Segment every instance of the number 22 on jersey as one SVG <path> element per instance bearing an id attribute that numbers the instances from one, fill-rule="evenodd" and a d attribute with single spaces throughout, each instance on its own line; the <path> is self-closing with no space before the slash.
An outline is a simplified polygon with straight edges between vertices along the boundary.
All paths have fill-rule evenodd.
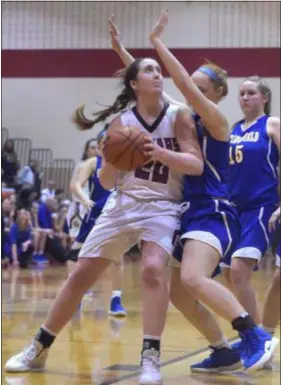
<path id="1" fill-rule="evenodd" d="M 242 163 L 243 161 L 243 149 L 244 145 L 238 145 L 236 146 L 230 146 L 229 149 L 229 161 L 230 165 L 234 165 L 236 163 Z"/>

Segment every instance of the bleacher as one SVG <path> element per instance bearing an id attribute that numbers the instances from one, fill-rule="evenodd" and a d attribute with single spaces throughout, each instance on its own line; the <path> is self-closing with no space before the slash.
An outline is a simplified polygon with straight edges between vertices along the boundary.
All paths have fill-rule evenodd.
<path id="1" fill-rule="evenodd" d="M 69 184 L 75 165 L 74 159 L 54 158 L 52 150 L 47 148 L 39 148 L 33 147 L 32 140 L 28 138 L 10 137 L 9 130 L 5 127 L 1 127 L 1 136 L 2 144 L 8 139 L 13 139 L 15 150 L 17 154 L 18 160 L 21 168 L 28 164 L 31 159 L 37 160 L 40 166 L 40 170 L 43 174 L 42 183 L 43 187 L 47 185 L 47 181 L 51 179 L 54 180 L 56 188 L 61 188 L 65 191 L 65 195 L 70 199 L 69 188 Z"/>

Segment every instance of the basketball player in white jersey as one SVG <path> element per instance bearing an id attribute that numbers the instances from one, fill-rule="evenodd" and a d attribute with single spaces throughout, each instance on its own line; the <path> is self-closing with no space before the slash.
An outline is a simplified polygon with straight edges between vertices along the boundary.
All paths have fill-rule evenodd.
<path id="1" fill-rule="evenodd" d="M 153 59 L 146 58 L 134 61 L 123 73 L 123 89 L 112 106 L 96 114 L 96 119 L 92 121 L 83 116 L 83 109 L 77 110 L 76 119 L 81 128 L 88 128 L 127 108 L 130 103 L 136 103 L 135 107 L 125 112 L 113 120 L 110 128 L 118 128 L 130 124 L 138 127 L 147 134 L 146 138 L 145 151 L 152 161 L 144 167 L 132 172 L 121 172 L 104 161 L 100 173 L 100 182 L 106 190 L 116 187 L 116 191 L 112 193 L 96 223 L 82 247 L 75 270 L 66 281 L 51 308 L 44 323 L 31 343 L 22 351 L 8 360 L 4 369 L 15 372 L 43 369 L 49 349 L 57 335 L 70 319 L 85 292 L 93 285 L 112 260 L 119 260 L 134 244 L 139 244 L 142 256 L 141 276 L 142 288 L 143 331 L 142 372 L 139 384 L 161 384 L 161 375 L 159 370 L 160 358 L 160 337 L 164 328 L 169 297 L 167 283 L 165 279 L 165 268 L 172 253 L 174 231 L 178 228 L 182 197 L 182 182 L 184 174 L 199 175 L 203 172 L 203 161 L 196 134 L 195 126 L 188 109 L 163 104 L 163 78 L 159 64 Z"/>

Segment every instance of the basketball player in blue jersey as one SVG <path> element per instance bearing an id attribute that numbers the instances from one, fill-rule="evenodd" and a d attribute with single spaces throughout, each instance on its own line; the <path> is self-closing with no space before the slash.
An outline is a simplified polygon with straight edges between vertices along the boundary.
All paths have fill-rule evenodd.
<path id="1" fill-rule="evenodd" d="M 69 229 L 69 234 L 72 239 L 75 239 L 78 234 L 85 212 L 85 210 L 81 204 L 74 199 L 72 199 L 67 215 L 67 221 Z M 73 177 L 78 172 L 81 164 L 88 159 L 92 158 L 92 157 L 96 156 L 96 139 L 89 139 L 86 143 L 84 149 L 82 157 L 81 162 L 77 164 L 73 173 Z M 75 251 L 70 253 L 70 258 L 72 254 L 76 255 Z M 88 188 L 86 187 L 85 189 L 88 194 Z"/>
<path id="2" fill-rule="evenodd" d="M 227 276 L 232 285 L 238 299 L 258 325 L 262 322 L 254 290 L 250 282 L 251 276 L 254 268 L 270 245 L 272 236 L 269 230 L 269 219 L 277 207 L 279 201 L 278 192 L 278 179 L 277 168 L 279 163 L 280 141 L 280 118 L 269 116 L 271 101 L 271 90 L 265 81 L 256 75 L 245 80 L 240 86 L 239 99 L 241 108 L 244 114 L 244 119 L 235 124 L 231 132 L 230 145 L 230 166 L 229 189 L 230 200 L 236 205 L 241 225 L 241 239 L 232 255 L 230 272 Z M 240 344 L 235 346 L 240 349 Z"/>
<path id="3" fill-rule="evenodd" d="M 280 224 L 281 217 L 280 210 L 280 206 L 272 215 L 269 222 L 269 231 L 275 234 L 276 239 L 277 243 L 273 242 L 273 251 L 275 255 L 276 261 L 276 267 L 272 282 L 268 290 L 264 304 L 262 318 L 262 324 L 265 329 L 273 335 L 274 335 L 279 321 L 280 321 L 280 266 L 281 268 L 280 259 L 281 255 Z M 270 361 L 263 367 L 266 369 L 272 369 L 274 364 Z"/>
<path id="4" fill-rule="evenodd" d="M 106 133 L 107 125 L 104 130 L 100 132 L 97 138 L 96 156 L 85 161 L 81 164 L 77 173 L 75 173 L 70 184 L 70 188 L 74 198 L 83 205 L 86 211 L 80 229 L 73 246 L 72 261 L 77 261 L 78 254 L 81 248 L 94 225 L 97 219 L 100 215 L 105 204 L 111 192 L 111 191 L 103 189 L 99 179 L 99 175 L 102 163 L 102 159 L 100 150 L 102 143 L 102 141 Z M 113 289 L 109 313 L 110 315 L 122 317 L 122 316 L 126 316 L 126 312 L 121 303 L 121 296 L 122 292 L 120 289 L 122 285 L 123 275 L 123 262 L 115 265 L 116 270 L 112 277 L 113 277 L 112 286 L 113 284 Z M 90 196 L 85 192 L 83 187 L 88 180 Z"/>
<path id="5" fill-rule="evenodd" d="M 160 41 L 157 34 L 162 29 L 165 14 L 152 34 L 152 42 L 179 89 L 196 112 L 194 116 L 199 140 L 205 160 L 204 172 L 202 176 L 194 177 L 186 177 L 184 199 L 189 202 L 190 206 L 182 220 L 182 236 L 181 242 L 184 246 L 183 255 L 176 255 L 182 262 L 182 285 L 179 270 L 174 269 L 170 295 L 173 303 L 192 324 L 210 341 L 213 351 L 212 355 L 201 363 L 192 366 L 192 371 L 207 372 L 232 371 L 240 367 L 240 356 L 231 348 L 211 313 L 201 303 L 194 300 L 200 300 L 231 322 L 233 326 L 239 333 L 242 339 L 248 342 L 248 346 L 243 350 L 242 359 L 247 370 L 255 370 L 261 367 L 270 357 L 276 345 L 276 339 L 271 345 L 272 337 L 256 326 L 251 318 L 230 291 L 209 278 L 222 258 L 230 254 L 240 234 L 240 227 L 236 212 L 229 203 L 227 189 L 229 145 L 229 133 L 227 121 L 219 112 L 215 104 L 219 102 L 227 93 L 226 74 L 219 67 L 211 65 L 205 65 L 199 68 L 193 75 L 191 79 L 183 68 Z M 134 59 L 121 44 L 118 32 L 111 17 L 109 21 L 113 48 L 118 54 L 125 65 L 129 65 Z M 190 296 L 183 301 L 182 293 L 186 288 Z M 271 348 L 270 353 L 265 346 L 270 344 Z M 255 351 L 257 344 L 259 349 Z"/>

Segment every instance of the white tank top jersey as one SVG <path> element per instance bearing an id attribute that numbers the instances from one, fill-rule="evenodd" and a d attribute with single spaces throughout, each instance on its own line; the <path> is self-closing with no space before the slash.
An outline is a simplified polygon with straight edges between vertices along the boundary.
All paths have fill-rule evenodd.
<path id="1" fill-rule="evenodd" d="M 166 166 L 158 162 L 151 162 L 150 164 L 131 172 L 126 172 L 120 171 L 117 183 L 117 190 L 133 197 L 139 200 L 165 200 L 181 202 L 183 197 L 183 174 L 171 170 Z M 140 115 L 135 107 L 122 113 L 121 116 L 122 126 L 135 126 L 141 129 L 142 131 L 152 135 L 153 139 L 157 141 L 158 145 L 170 150 L 179 152 L 179 146 L 177 142 L 174 128 L 176 116 L 179 109 L 178 106 L 166 104 L 158 117 L 152 125 L 148 125 Z"/>

